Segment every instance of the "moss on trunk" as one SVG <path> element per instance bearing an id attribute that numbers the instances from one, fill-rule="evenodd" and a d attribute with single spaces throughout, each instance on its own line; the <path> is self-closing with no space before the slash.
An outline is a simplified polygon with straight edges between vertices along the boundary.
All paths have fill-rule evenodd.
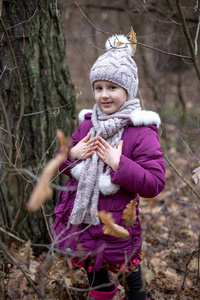
<path id="1" fill-rule="evenodd" d="M 41 212 L 28 217 L 24 206 L 35 184 L 35 180 L 19 169 L 25 168 L 38 175 L 46 163 L 55 153 L 58 147 L 56 139 L 56 128 L 61 128 L 67 137 L 71 134 L 76 124 L 74 91 L 67 64 L 66 51 L 66 45 L 62 25 L 58 17 L 54 1 L 37 0 L 19 1 L 12 0 L 3 2 L 2 18 L 0 29 L 0 78 L 1 126 L 0 130 L 1 140 L 0 154 L 2 158 L 0 196 L 0 217 L 1 226 L 8 227 L 13 231 L 22 233 L 24 237 L 32 237 L 36 240 L 41 239 L 46 239 L 46 230 Z M 54 203 L 49 202 L 46 207 L 52 212 Z"/>

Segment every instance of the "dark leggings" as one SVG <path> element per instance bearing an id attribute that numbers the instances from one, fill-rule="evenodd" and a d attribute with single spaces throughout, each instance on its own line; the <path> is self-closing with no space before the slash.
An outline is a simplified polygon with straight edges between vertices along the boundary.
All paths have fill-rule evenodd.
<path id="1" fill-rule="evenodd" d="M 128 300 L 146 300 L 146 291 L 142 290 L 143 286 L 141 275 L 141 269 L 139 265 L 139 270 L 136 272 L 129 273 L 128 275 L 124 276 L 119 276 L 119 280 L 120 284 L 124 286 L 125 292 L 125 299 Z M 85 267 L 87 274 L 90 286 L 93 287 L 105 284 L 109 284 L 110 283 L 109 272 L 106 270 L 101 269 L 98 271 L 94 271 L 90 273 L 89 274 L 87 270 L 88 266 L 88 262 Z M 110 285 L 106 287 L 105 286 L 97 289 L 98 291 L 102 291 L 109 292 L 114 290 L 114 285 Z"/>

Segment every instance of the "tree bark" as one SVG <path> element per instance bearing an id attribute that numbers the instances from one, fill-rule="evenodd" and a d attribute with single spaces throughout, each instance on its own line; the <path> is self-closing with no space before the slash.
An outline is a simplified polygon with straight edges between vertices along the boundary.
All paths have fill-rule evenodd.
<path id="1" fill-rule="evenodd" d="M 24 168 L 37 175 L 46 163 L 55 153 L 58 147 L 56 136 L 56 128 L 61 128 L 67 137 L 71 134 L 76 124 L 75 109 L 75 99 L 73 86 L 70 79 L 66 55 L 66 45 L 59 13 L 54 0 L 37 0 L 19 1 L 12 0 L 3 2 L 0 19 L 0 109 L 1 113 L 0 126 L 0 137 L 1 141 L 0 154 L 1 158 L 0 181 L 0 218 L 1 226 L 8 228 L 13 232 L 22 233 L 24 237 L 32 236 L 36 240 L 46 237 L 46 230 L 42 214 L 27 215 L 25 207 L 29 195 L 35 184 L 35 180 L 20 170 Z M 53 203 L 47 203 L 48 209 L 53 210 Z"/>

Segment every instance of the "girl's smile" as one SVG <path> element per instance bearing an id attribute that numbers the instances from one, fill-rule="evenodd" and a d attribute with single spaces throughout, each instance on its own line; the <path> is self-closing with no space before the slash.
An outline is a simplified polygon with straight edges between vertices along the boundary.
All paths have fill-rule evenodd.
<path id="1" fill-rule="evenodd" d="M 118 85 L 108 81 L 103 80 L 99 80 L 94 83 L 94 95 L 96 103 L 100 109 L 104 112 L 108 114 L 111 114 L 115 112 L 126 102 L 127 98 L 127 94 L 126 90 Z"/>

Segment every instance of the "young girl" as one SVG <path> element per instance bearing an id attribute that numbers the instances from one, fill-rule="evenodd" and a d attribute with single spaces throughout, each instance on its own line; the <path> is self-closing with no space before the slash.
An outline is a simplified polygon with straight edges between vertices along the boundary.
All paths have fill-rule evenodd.
<path id="1" fill-rule="evenodd" d="M 67 160 L 60 167 L 60 171 L 71 177 L 65 186 L 71 189 L 66 189 L 61 192 L 58 204 L 55 210 L 56 219 L 53 225 L 54 236 L 58 243 L 59 248 L 63 250 L 71 260 L 74 266 L 84 267 L 87 271 L 90 287 L 90 296 L 95 299 L 113 299 L 117 291 L 117 285 L 110 281 L 108 270 L 120 275 L 119 279 L 125 288 L 125 299 L 146 300 L 146 293 L 142 287 L 141 272 L 139 264 L 141 260 L 141 228 L 138 216 L 139 196 L 149 198 L 154 197 L 162 191 L 165 185 L 165 164 L 162 154 L 157 134 L 157 128 L 160 123 L 160 118 L 156 113 L 149 111 L 141 111 L 140 102 L 136 97 L 138 86 L 138 75 L 136 63 L 131 57 L 131 45 L 126 37 L 120 35 L 109 38 L 106 43 L 106 52 L 97 59 L 90 72 L 90 80 L 96 102 L 91 112 L 84 115 L 84 120 L 70 139 L 72 144 Z M 111 212 L 115 223 L 127 229 L 130 235 L 128 239 L 120 238 L 103 233 L 103 224 L 96 215 L 91 212 L 102 210 Z M 127 204 L 135 198 L 137 199 L 135 208 L 136 220 L 134 225 L 126 226 L 122 217 Z M 122 280 L 125 274 L 126 279 Z"/>

